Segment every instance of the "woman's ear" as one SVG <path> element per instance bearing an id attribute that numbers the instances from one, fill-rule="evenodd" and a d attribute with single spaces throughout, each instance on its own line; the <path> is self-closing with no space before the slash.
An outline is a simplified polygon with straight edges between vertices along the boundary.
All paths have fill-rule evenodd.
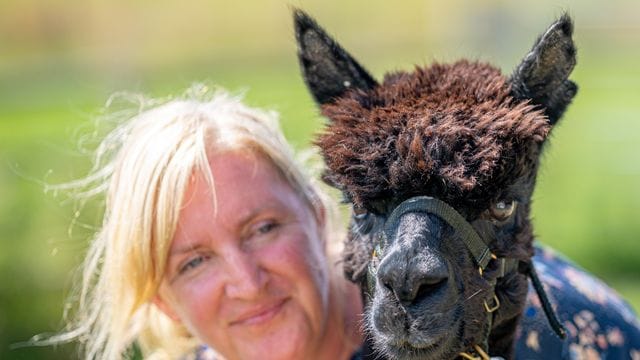
<path id="1" fill-rule="evenodd" d="M 174 310 L 172 306 L 161 297 L 160 294 L 156 294 L 152 299 L 152 303 L 163 313 L 171 319 L 176 322 L 181 322 L 180 318 Z"/>

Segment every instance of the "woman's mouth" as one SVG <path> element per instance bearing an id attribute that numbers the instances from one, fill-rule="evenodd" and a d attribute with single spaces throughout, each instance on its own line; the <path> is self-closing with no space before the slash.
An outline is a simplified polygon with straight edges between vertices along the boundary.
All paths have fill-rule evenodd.
<path id="1" fill-rule="evenodd" d="M 231 321 L 230 325 L 234 326 L 238 325 L 243 326 L 250 326 L 259 325 L 268 322 L 280 313 L 288 299 L 280 299 L 280 300 L 267 304 L 258 306 L 248 310 L 239 315 L 235 320 Z"/>

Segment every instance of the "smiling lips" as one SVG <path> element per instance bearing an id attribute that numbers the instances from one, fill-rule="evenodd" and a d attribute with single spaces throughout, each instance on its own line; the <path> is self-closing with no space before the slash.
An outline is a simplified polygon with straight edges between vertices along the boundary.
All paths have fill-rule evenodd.
<path id="1" fill-rule="evenodd" d="M 229 323 L 232 326 L 247 326 L 260 325 L 266 323 L 279 314 L 288 299 L 285 298 L 263 305 L 258 306 L 242 313 Z"/>

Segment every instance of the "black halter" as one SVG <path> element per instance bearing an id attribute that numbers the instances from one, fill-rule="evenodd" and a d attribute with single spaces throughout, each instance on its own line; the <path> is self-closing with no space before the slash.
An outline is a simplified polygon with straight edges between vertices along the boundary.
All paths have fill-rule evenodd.
<path id="1" fill-rule="evenodd" d="M 498 262 L 498 273 L 496 277 L 489 281 L 492 289 L 494 290 L 498 279 L 514 271 L 518 271 L 529 277 L 540 300 L 549 323 L 556 334 L 563 340 L 566 336 L 566 331 L 557 318 L 551 306 L 545 291 L 537 275 L 532 262 L 527 262 L 512 258 L 499 258 L 492 254 L 488 245 L 476 231 L 469 222 L 453 208 L 446 203 L 438 199 L 426 196 L 417 196 L 404 201 L 397 206 L 391 213 L 384 224 L 384 233 L 379 236 L 374 249 L 373 257 L 382 256 L 386 246 L 385 239 L 390 238 L 401 216 L 409 212 L 421 212 L 436 215 L 454 229 L 473 257 L 481 276 L 492 259 Z M 493 312 L 499 308 L 500 303 L 493 290 L 491 296 L 484 303 L 488 318 L 488 324 L 482 345 L 473 351 L 479 354 L 480 358 L 485 358 L 488 350 L 488 338 L 493 318 Z M 376 281 L 376 270 L 372 260 L 368 265 L 367 282 L 370 294 L 374 293 Z"/>

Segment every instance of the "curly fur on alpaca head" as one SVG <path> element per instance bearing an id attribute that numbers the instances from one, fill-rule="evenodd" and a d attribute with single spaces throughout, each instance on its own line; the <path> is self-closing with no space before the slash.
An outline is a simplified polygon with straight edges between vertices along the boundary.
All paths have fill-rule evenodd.
<path id="1" fill-rule="evenodd" d="M 455 205 L 463 199 L 468 202 L 486 202 L 501 188 L 534 170 L 540 146 L 552 126 L 542 112 L 527 101 L 513 99 L 508 79 L 490 65 L 463 60 L 449 65 L 435 64 L 429 67 L 417 67 L 413 73 L 396 73 L 387 75 L 381 85 L 367 91 L 353 90 L 331 103 L 322 105 L 322 113 L 331 120 L 316 142 L 324 155 L 328 170 L 324 177 L 328 182 L 340 187 L 356 205 L 364 206 L 383 198 L 404 198 L 417 194 L 431 194 Z"/>

